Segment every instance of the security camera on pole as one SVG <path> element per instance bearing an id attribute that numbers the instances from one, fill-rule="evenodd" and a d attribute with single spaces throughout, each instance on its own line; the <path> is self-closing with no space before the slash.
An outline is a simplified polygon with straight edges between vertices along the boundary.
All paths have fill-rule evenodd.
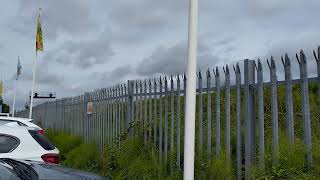
<path id="1" fill-rule="evenodd" d="M 185 132 L 184 143 L 185 141 L 184 148 L 184 180 L 194 180 L 194 155 L 195 133 L 195 117 L 196 95 L 196 80 L 197 58 L 197 32 L 198 10 L 198 0 L 189 0 L 189 21 L 188 44 L 188 50 L 187 73 L 187 80 L 186 95 L 185 118 Z"/>
<path id="2" fill-rule="evenodd" d="M 41 19 L 40 15 L 41 13 L 41 7 L 39 10 L 38 22 L 37 26 L 36 41 L 36 58 L 34 62 L 33 75 L 33 81 L 31 93 L 30 106 L 29 118 L 30 118 L 31 120 L 32 116 L 33 100 L 35 84 L 36 69 L 36 65 L 38 53 L 38 51 L 43 51 L 43 43 L 42 36 Z"/>

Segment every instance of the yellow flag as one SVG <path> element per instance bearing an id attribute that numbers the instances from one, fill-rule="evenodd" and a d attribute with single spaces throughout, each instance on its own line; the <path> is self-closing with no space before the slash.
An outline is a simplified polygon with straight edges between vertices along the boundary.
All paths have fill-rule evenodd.
<path id="1" fill-rule="evenodd" d="M 40 14 L 39 12 L 38 21 L 37 27 L 36 42 L 36 51 L 43 51 L 43 42 L 42 35 L 41 20 Z"/>

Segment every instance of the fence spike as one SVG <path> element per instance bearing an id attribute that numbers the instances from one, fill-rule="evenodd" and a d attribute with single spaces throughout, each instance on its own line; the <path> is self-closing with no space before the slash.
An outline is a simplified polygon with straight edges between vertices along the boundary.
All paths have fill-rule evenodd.
<path id="1" fill-rule="evenodd" d="M 210 72 L 210 70 L 209 67 L 206 73 L 206 77 L 209 78 L 211 77 Z"/>
<path id="2" fill-rule="evenodd" d="M 296 59 L 299 64 L 301 64 L 297 53 L 296 55 Z"/>
<path id="3" fill-rule="evenodd" d="M 217 66 L 216 69 L 215 76 L 219 77 L 219 70 Z"/>
<path id="4" fill-rule="evenodd" d="M 320 60 L 319 59 L 319 57 L 317 57 L 317 55 L 315 51 L 316 50 L 313 50 L 313 54 L 316 61 Z"/>

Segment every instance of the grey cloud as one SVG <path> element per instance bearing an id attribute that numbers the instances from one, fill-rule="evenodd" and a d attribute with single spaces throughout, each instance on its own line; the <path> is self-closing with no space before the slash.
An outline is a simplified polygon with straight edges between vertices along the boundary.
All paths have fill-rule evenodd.
<path id="1" fill-rule="evenodd" d="M 48 70 L 48 64 L 46 61 L 42 61 L 42 62 L 38 64 L 36 74 L 37 72 L 36 81 L 40 86 L 42 85 L 57 86 L 61 86 L 63 83 L 63 77 L 56 73 L 53 73 Z M 33 71 L 27 71 L 23 70 L 22 73 L 20 77 L 21 81 L 25 82 L 26 81 L 32 82 L 33 75 Z M 15 74 L 11 77 L 15 78 Z"/>
<path id="2" fill-rule="evenodd" d="M 186 67 L 187 55 L 187 48 L 185 42 L 182 42 L 168 48 L 162 47 L 157 48 L 152 54 L 151 56 L 145 58 L 137 65 L 136 70 L 139 75 L 146 75 L 169 74 L 167 75 L 181 73 L 185 72 Z M 200 42 L 198 46 L 198 69 L 205 69 L 213 65 L 221 65 L 221 63 L 224 63 L 225 59 L 223 56 L 213 55 L 210 48 L 204 43 Z"/>
<path id="3" fill-rule="evenodd" d="M 93 40 L 87 41 L 79 41 L 75 42 L 73 41 L 65 42 L 63 46 L 56 49 L 50 51 L 45 55 L 44 59 L 51 60 L 64 65 L 75 65 L 83 69 L 87 69 L 95 65 L 103 64 L 109 60 L 115 54 L 111 44 L 111 42 L 108 38 L 106 33 L 102 33 L 98 38 Z"/>
<path id="4" fill-rule="evenodd" d="M 97 87 L 103 88 L 108 87 L 121 83 L 125 83 L 128 79 L 132 79 L 132 77 L 136 75 L 135 74 L 133 67 L 129 65 L 121 65 L 123 66 L 119 66 L 114 69 L 110 71 L 104 72 L 98 72 L 94 73 L 91 75 L 91 79 L 98 79 L 97 83 L 99 84 Z M 101 85 L 102 83 L 103 85 L 102 87 Z"/>
<path id="5" fill-rule="evenodd" d="M 128 2 L 118 1 L 113 1 L 113 5 L 109 9 L 108 14 L 113 26 L 113 38 L 118 41 L 133 42 L 141 41 L 156 37 L 156 34 L 166 29 L 172 29 L 181 24 L 181 20 L 182 18 L 186 20 L 181 14 L 187 14 L 188 4 L 183 1 L 176 1 L 166 0 L 160 1 L 138 0 Z"/>
<path id="6" fill-rule="evenodd" d="M 56 1 L 26 1 L 22 0 L 20 3 L 20 7 L 18 15 L 11 21 L 10 28 L 22 34 L 26 34 L 35 33 L 36 28 L 36 24 L 38 13 L 38 7 L 42 7 L 42 19 L 44 35 L 45 38 L 50 38 L 55 39 L 60 32 L 65 32 L 73 35 L 76 33 L 84 33 L 92 30 L 97 27 L 92 18 L 91 20 L 90 14 L 90 10 L 88 4 L 84 1 L 80 0 Z M 35 31 L 29 31 L 33 29 Z"/>

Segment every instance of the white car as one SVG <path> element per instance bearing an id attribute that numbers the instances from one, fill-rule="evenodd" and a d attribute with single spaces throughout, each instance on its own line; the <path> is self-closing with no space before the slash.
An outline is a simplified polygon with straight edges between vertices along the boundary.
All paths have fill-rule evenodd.
<path id="1" fill-rule="evenodd" d="M 20 160 L 27 160 L 40 161 L 44 162 L 49 163 L 59 164 L 59 151 L 43 134 L 39 133 L 38 129 L 31 128 L 18 126 L 19 127 L 11 127 L 4 125 L 0 125 L 0 158 L 10 158 Z"/>
<path id="2" fill-rule="evenodd" d="M 38 129 L 40 133 L 44 134 L 45 132 L 42 128 L 33 123 L 32 124 L 33 119 L 22 118 L 18 117 L 2 116 L 1 117 L 1 112 L 0 115 L 0 125 L 6 125 L 11 127 L 24 126 L 33 128 Z"/>

